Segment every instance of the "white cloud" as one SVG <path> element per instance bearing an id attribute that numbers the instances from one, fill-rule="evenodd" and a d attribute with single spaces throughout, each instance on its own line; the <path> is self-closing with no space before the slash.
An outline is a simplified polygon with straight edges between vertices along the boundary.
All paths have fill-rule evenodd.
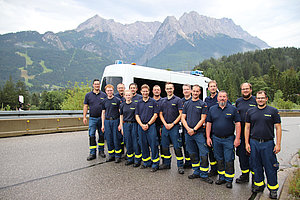
<path id="1" fill-rule="evenodd" d="M 0 34 L 25 30 L 36 30 L 42 33 L 46 31 L 50 31 L 57 32 L 76 28 L 78 25 L 96 14 L 107 19 L 111 19 L 123 23 L 132 23 L 136 21 L 162 21 L 168 16 L 174 16 L 178 19 L 185 12 L 196 11 L 201 15 L 217 18 L 231 18 L 234 22 L 252 35 L 256 36 L 265 41 L 271 46 L 275 47 L 286 46 L 293 46 L 300 47 L 300 0 L 276 0 L 278 1 L 270 0 L 242 0 L 214 0 L 210 1 L 202 0 L 188 0 L 184 1 L 180 0 L 132 0 L 128 1 L 120 0 L 54 0 L 50 1 L 36 0 L 0 0 Z"/>

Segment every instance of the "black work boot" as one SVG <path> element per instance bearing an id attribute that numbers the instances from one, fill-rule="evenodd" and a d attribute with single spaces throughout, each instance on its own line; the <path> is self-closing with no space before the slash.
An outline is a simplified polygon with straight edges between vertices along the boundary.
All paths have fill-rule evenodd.
<path id="1" fill-rule="evenodd" d="M 91 154 L 87 157 L 87 161 L 90 161 L 96 158 L 96 155 L 95 154 Z"/>
<path id="2" fill-rule="evenodd" d="M 273 190 L 271 190 L 269 195 L 270 199 L 277 199 L 277 191 Z"/>
<path id="3" fill-rule="evenodd" d="M 105 151 L 99 151 L 99 156 L 103 158 L 107 157 L 106 156 L 104 152 Z"/>
<path id="4" fill-rule="evenodd" d="M 163 164 L 159 166 L 159 170 L 170 169 L 172 167 L 169 165 Z"/>
<path id="5" fill-rule="evenodd" d="M 243 173 L 240 177 L 236 179 L 236 183 L 240 184 L 243 183 L 248 183 L 249 181 L 249 173 Z"/>
<path id="6" fill-rule="evenodd" d="M 217 176 L 218 174 L 217 170 L 210 170 L 208 174 L 209 177 Z"/>

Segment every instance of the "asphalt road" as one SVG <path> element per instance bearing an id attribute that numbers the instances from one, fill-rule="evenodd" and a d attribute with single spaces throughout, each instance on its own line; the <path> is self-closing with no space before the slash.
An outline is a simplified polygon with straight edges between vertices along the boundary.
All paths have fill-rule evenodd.
<path id="1" fill-rule="evenodd" d="M 228 189 L 223 185 L 219 186 L 214 184 L 212 185 L 202 182 L 198 179 L 194 180 L 189 180 L 187 176 L 192 173 L 192 170 L 186 170 L 184 175 L 178 175 L 174 153 L 172 161 L 172 169 L 160 171 L 153 173 L 148 169 L 133 168 L 132 166 L 125 166 L 123 161 L 120 163 L 106 163 L 103 158 L 98 158 L 92 161 L 86 161 L 89 152 L 88 147 L 88 135 L 87 131 L 75 132 L 26 136 L 0 139 L 0 199 L 102 199 L 248 199 L 251 195 L 251 184 L 238 185 L 234 183 L 232 189 Z M 282 168 L 286 168 L 290 166 L 289 162 L 292 156 L 297 152 L 300 147 L 300 118 L 282 118 L 283 133 L 282 150 L 277 156 Z M 235 178 L 241 174 L 238 165 L 238 159 L 236 159 L 236 172 Z"/>

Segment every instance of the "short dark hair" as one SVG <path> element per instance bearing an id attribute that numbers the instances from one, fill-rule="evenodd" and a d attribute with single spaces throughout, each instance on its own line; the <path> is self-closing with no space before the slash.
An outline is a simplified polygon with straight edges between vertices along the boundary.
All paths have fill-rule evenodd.
<path id="1" fill-rule="evenodd" d="M 94 85 L 94 82 L 99 81 L 100 83 L 100 80 L 98 79 L 94 79 L 93 82 Z"/>
<path id="2" fill-rule="evenodd" d="M 221 90 L 221 92 L 220 90 L 218 94 L 223 93 L 225 93 L 228 98 L 228 94 L 225 90 Z"/>
<path id="3" fill-rule="evenodd" d="M 174 84 L 171 82 L 166 82 L 165 84 L 165 88 L 167 85 L 172 85 L 174 89 Z"/>
<path id="4" fill-rule="evenodd" d="M 268 97 L 266 92 L 263 90 L 261 90 L 257 92 L 256 97 L 258 93 L 259 94 L 264 94 L 266 98 L 267 97 Z"/>
<path id="5" fill-rule="evenodd" d="M 150 87 L 146 84 L 143 84 L 141 87 L 141 91 L 143 88 L 147 88 L 149 92 L 150 91 Z"/>
<path id="6" fill-rule="evenodd" d="M 136 83 L 131 83 L 129 86 L 129 89 L 133 84 L 137 89 L 138 87 Z"/>
<path id="7" fill-rule="evenodd" d="M 195 84 L 195 86 L 194 84 L 192 88 L 195 87 L 199 87 L 201 91 L 201 86 L 197 84 Z"/>

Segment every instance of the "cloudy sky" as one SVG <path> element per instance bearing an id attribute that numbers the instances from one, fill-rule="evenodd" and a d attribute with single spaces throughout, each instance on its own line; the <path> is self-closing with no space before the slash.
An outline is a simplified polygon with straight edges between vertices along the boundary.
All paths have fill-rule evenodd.
<path id="1" fill-rule="evenodd" d="M 97 14 L 106 19 L 114 19 L 115 21 L 128 24 L 137 21 L 158 21 L 162 22 L 168 16 L 175 16 L 177 19 L 186 12 L 195 11 L 202 15 L 217 18 L 231 18 L 234 22 L 252 35 L 257 37 L 263 40 L 273 47 L 296 47 L 300 48 L 300 0 L 209 0 L 128 0 L 0 0 L 0 34 L 28 30 L 34 30 L 43 33 L 47 31 L 59 32 L 76 28 L 81 23 Z"/>

